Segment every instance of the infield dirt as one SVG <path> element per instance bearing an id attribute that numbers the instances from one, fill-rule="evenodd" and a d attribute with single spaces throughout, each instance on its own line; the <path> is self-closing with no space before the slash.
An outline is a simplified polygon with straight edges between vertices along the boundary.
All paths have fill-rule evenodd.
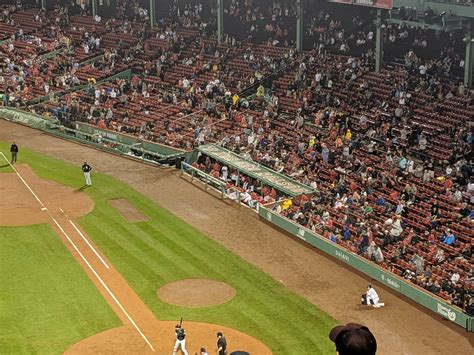
<path id="1" fill-rule="evenodd" d="M 98 171 L 114 176 L 127 183 L 246 260 L 255 265 L 341 322 L 359 322 L 368 325 L 377 337 L 381 354 L 471 354 L 474 342 L 474 334 L 468 334 L 462 329 L 383 287 L 377 284 L 380 296 L 387 306 L 382 309 L 369 309 L 359 306 L 359 297 L 371 280 L 334 260 L 262 222 L 252 211 L 228 202 L 222 202 L 215 196 L 180 178 L 178 171 L 149 166 L 46 135 L 38 131 L 0 120 L 0 139 L 8 141 L 15 140 L 20 147 L 26 147 L 80 166 L 85 159 Z M 21 151 L 18 159 L 21 163 Z"/>
<path id="2" fill-rule="evenodd" d="M 38 178 L 26 164 L 15 164 L 18 173 L 1 173 L 0 193 L 5 196 L 14 196 L 14 200 L 4 199 L 0 200 L 0 214 L 9 217 L 0 219 L 0 225 L 28 225 L 34 223 L 49 223 L 101 293 L 122 321 L 125 326 L 100 333 L 83 340 L 69 348 L 65 353 L 80 354 L 112 353 L 117 354 L 144 353 L 170 353 L 173 348 L 175 338 L 174 331 L 175 322 L 159 321 L 119 273 L 88 237 L 72 219 L 91 212 L 94 205 L 92 200 L 80 190 L 74 190 L 51 181 Z M 229 348 L 233 350 L 243 350 L 253 354 L 271 354 L 270 349 L 258 340 L 242 332 L 215 324 L 192 322 L 186 322 L 187 335 L 187 348 L 192 353 L 197 352 L 202 346 L 213 350 L 216 346 L 216 333 L 221 330 L 231 341 Z M 212 300 L 212 294 L 208 294 L 209 302 L 221 303 L 222 299 Z M 12 202 L 14 204 L 13 213 L 9 213 Z"/>

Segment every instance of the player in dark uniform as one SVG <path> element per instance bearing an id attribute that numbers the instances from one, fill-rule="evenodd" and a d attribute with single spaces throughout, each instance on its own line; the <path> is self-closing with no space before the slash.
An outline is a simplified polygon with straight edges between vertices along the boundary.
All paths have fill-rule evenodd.
<path id="1" fill-rule="evenodd" d="M 92 185 L 91 180 L 90 173 L 92 169 L 92 167 L 85 162 L 84 163 L 82 166 L 82 170 L 85 178 L 86 186 L 90 186 Z"/>
<path id="2" fill-rule="evenodd" d="M 218 332 L 217 335 L 218 340 L 217 341 L 217 353 L 220 355 L 227 355 L 227 344 L 226 339 L 223 335 L 222 332 Z"/>
<path id="3" fill-rule="evenodd" d="M 11 164 L 14 164 L 17 160 L 17 155 L 19 151 L 19 149 L 17 145 L 13 142 L 10 149 L 11 155 Z"/>
<path id="4" fill-rule="evenodd" d="M 176 355 L 179 347 L 181 346 L 181 349 L 184 355 L 188 355 L 188 353 L 186 349 L 186 341 L 185 336 L 186 338 L 186 333 L 184 328 L 183 328 L 179 324 L 175 326 L 176 339 L 175 344 L 173 350 L 173 355 Z"/>

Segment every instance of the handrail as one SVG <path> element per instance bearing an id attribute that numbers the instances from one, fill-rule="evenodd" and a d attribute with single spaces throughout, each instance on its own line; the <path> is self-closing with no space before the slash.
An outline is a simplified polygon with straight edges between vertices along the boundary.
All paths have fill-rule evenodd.
<path id="1" fill-rule="evenodd" d="M 219 187 L 219 191 L 221 195 L 221 199 L 224 199 L 225 195 L 225 191 L 226 183 L 223 181 L 213 177 L 210 175 L 199 169 L 194 167 L 188 163 L 182 162 L 181 165 L 181 169 L 180 176 L 181 176 L 185 173 L 191 176 L 191 181 L 193 181 L 196 174 L 198 176 L 203 177 L 207 190 L 210 183 L 217 185 Z M 187 170 L 191 171 L 191 175 L 187 171 Z"/>

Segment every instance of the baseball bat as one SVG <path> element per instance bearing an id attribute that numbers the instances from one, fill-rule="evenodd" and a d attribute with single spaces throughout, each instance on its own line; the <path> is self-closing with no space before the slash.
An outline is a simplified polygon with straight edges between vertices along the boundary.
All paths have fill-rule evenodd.
<path id="1" fill-rule="evenodd" d="M 179 327 L 183 326 L 182 325 L 183 318 L 181 317 L 179 324 Z"/>

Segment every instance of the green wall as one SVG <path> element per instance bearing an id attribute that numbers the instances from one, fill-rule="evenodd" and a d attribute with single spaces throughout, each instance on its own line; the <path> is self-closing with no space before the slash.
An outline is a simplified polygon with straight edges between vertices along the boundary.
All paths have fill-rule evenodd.
<path id="1" fill-rule="evenodd" d="M 264 207 L 260 206 L 259 211 L 259 216 L 293 235 L 301 239 L 320 250 L 351 266 L 352 267 L 396 291 L 408 297 L 423 306 L 470 331 L 473 331 L 473 318 L 464 313 L 458 308 L 452 306 L 439 298 L 393 274 L 377 266 L 373 263 L 341 247 L 327 239 L 314 233 L 305 227 L 296 224 L 284 217 Z"/>

